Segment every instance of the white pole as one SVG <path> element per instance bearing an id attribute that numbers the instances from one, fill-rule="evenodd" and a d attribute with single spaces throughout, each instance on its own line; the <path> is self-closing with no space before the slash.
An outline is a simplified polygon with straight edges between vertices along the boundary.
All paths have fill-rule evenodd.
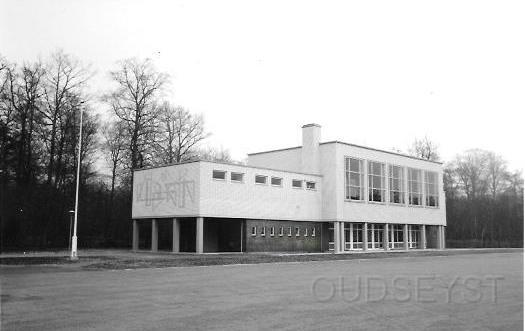
<path id="1" fill-rule="evenodd" d="M 80 169 L 81 163 L 81 151 L 82 129 L 82 123 L 83 111 L 81 106 L 80 111 L 80 127 L 79 132 L 78 155 L 77 171 L 76 182 L 76 191 L 75 204 L 74 227 L 72 240 L 71 253 L 71 257 L 70 255 L 71 260 L 78 260 L 77 251 L 77 230 L 78 208 L 79 184 Z"/>

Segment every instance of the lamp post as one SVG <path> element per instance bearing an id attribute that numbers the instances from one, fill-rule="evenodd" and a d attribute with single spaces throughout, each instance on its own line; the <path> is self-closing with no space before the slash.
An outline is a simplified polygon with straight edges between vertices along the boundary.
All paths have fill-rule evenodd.
<path id="1" fill-rule="evenodd" d="M 80 171 L 81 161 L 81 152 L 82 130 L 82 126 L 83 112 L 82 105 L 84 101 L 79 102 L 80 108 L 80 125 L 79 132 L 78 155 L 77 171 L 76 180 L 76 193 L 75 200 L 74 221 L 73 232 L 71 248 L 71 252 L 70 259 L 73 260 L 78 260 L 77 251 L 77 230 L 78 208 L 79 184 Z"/>
<path id="2" fill-rule="evenodd" d="M 69 212 L 70 216 L 69 237 L 68 251 L 69 250 L 71 250 L 72 228 L 73 223 L 73 219 L 75 211 L 74 210 L 70 210 Z"/>

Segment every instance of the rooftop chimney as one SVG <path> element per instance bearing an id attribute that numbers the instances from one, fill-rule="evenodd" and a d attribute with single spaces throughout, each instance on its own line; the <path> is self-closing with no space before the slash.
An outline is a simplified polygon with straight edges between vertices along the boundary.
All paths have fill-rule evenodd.
<path id="1" fill-rule="evenodd" d="M 320 158 L 319 147 L 321 131 L 321 126 L 317 124 L 311 123 L 313 124 L 302 125 L 302 157 L 301 161 L 302 163 L 301 168 L 302 172 L 309 173 L 313 173 L 317 174 L 320 173 Z"/>

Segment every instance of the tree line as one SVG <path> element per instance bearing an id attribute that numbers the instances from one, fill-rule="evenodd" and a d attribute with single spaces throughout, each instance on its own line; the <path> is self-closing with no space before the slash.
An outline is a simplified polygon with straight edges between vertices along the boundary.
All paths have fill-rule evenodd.
<path id="1" fill-rule="evenodd" d="M 168 101 L 170 79 L 168 75 L 157 70 L 151 60 L 131 58 L 120 61 L 107 75 L 112 84 L 100 95 L 89 94 L 89 85 L 93 77 L 93 70 L 71 55 L 59 50 L 42 60 L 21 64 L 10 62 L 0 55 L 0 249 L 67 248 L 69 243 L 71 212 L 74 206 L 75 186 L 81 110 L 83 114 L 80 156 L 79 247 L 129 247 L 131 230 L 131 205 L 132 169 L 179 162 L 198 158 L 233 162 L 227 150 L 204 147 L 203 143 L 209 136 L 204 127 L 204 118 Z M 493 152 L 470 149 L 445 165 L 444 187 L 446 191 L 447 217 L 447 245 L 452 246 L 523 246 L 523 181 L 521 173 L 508 171 L 504 160 Z M 437 145 L 426 139 L 416 140 L 409 153 L 426 159 L 438 160 Z"/>
<path id="2" fill-rule="evenodd" d="M 0 55 L 0 176 L 1 184 L 0 237 L 2 249 L 17 248 L 63 248 L 69 245 L 71 212 L 74 205 L 76 167 L 81 110 L 83 114 L 80 164 L 79 245 L 85 247 L 124 247 L 128 245 L 130 228 L 132 169 L 178 162 L 198 158 L 232 161 L 228 151 L 202 147 L 202 142 L 210 135 L 205 131 L 203 117 L 166 101 L 170 77 L 155 68 L 151 60 L 127 59 L 119 62 L 108 75 L 112 84 L 102 95 L 90 95 L 88 88 L 94 72 L 73 56 L 58 50 L 44 60 L 21 64 L 13 63 Z"/>
<path id="3" fill-rule="evenodd" d="M 446 199 L 446 213 L 447 219 L 446 238 L 448 247 L 523 247 L 524 197 L 523 177 L 520 170 L 511 171 L 503 157 L 494 152 L 480 149 L 470 149 L 458 155 L 444 165 L 444 187 Z M 412 155 L 426 159 L 436 161 L 440 159 L 437 145 L 426 137 L 422 139 L 416 139 L 409 151 Z"/>

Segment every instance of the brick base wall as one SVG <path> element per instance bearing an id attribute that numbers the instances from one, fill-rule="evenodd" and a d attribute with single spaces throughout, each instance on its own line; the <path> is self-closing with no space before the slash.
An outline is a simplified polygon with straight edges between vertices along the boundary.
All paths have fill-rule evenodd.
<path id="1" fill-rule="evenodd" d="M 322 241 L 323 235 L 322 223 L 318 222 L 275 221 L 265 220 L 248 220 L 246 222 L 245 232 L 246 244 L 246 252 L 322 252 Z M 280 227 L 284 227 L 284 232 L 282 236 L 279 235 Z M 252 229 L 255 226 L 257 230 L 256 235 L 252 235 Z M 262 227 L 265 227 L 265 236 L 262 235 Z M 271 228 L 274 227 L 274 236 L 271 236 Z M 299 228 L 299 236 L 296 236 L 296 228 Z M 293 229 L 290 237 L 289 235 L 289 227 Z M 315 236 L 312 236 L 313 228 L 315 228 Z M 304 233 L 308 231 L 306 236 Z"/>

